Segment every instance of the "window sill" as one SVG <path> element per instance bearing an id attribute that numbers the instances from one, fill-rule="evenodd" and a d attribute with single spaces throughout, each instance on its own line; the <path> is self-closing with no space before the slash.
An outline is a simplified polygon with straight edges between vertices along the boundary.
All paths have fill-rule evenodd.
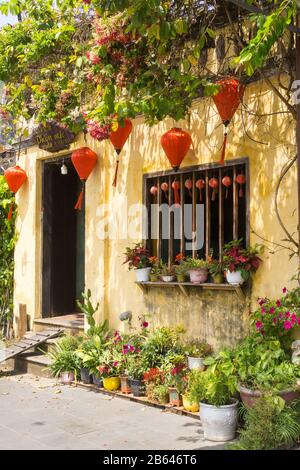
<path id="1" fill-rule="evenodd" d="M 173 282 L 165 282 L 159 281 L 157 282 L 135 282 L 140 288 L 144 293 L 148 293 L 149 289 L 156 287 L 165 288 L 174 288 L 181 292 L 187 297 L 189 296 L 189 287 L 205 290 L 218 290 L 235 292 L 241 301 L 245 301 L 246 296 L 242 285 L 221 284 L 207 283 L 199 284 L 195 284 L 188 282 L 183 283 Z"/>

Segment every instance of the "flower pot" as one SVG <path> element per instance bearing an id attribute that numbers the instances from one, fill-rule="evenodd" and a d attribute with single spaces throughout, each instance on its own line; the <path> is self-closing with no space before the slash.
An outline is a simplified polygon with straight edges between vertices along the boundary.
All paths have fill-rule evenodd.
<path id="1" fill-rule="evenodd" d="M 115 391 L 119 389 L 120 387 L 120 378 L 118 377 L 108 377 L 103 379 L 103 386 L 105 390 L 111 391 Z"/>
<path id="2" fill-rule="evenodd" d="M 154 274 L 150 274 L 150 281 L 153 282 L 157 282 L 159 280 L 158 275 Z"/>
<path id="3" fill-rule="evenodd" d="M 204 434 L 204 438 L 213 441 L 222 442 L 234 439 L 236 431 L 238 418 L 238 400 L 233 400 L 232 404 L 218 407 L 200 402 L 200 418 L 203 428 Z"/>
<path id="4" fill-rule="evenodd" d="M 259 398 L 263 396 L 263 392 L 256 390 L 249 389 L 240 385 L 239 384 L 239 389 L 241 398 L 244 404 L 249 408 L 253 407 L 255 405 Z M 300 398 L 300 392 L 292 389 L 287 389 L 277 393 L 279 396 L 284 399 L 286 403 L 289 403 L 296 400 Z"/>
<path id="5" fill-rule="evenodd" d="M 145 395 L 145 388 L 143 384 L 140 380 L 134 379 L 130 379 L 130 382 L 131 390 L 133 394 L 133 396 L 138 397 L 146 396 Z"/>
<path id="6" fill-rule="evenodd" d="M 178 407 L 182 406 L 182 398 L 180 394 L 178 393 L 177 389 L 173 387 L 169 387 L 169 402 L 171 406 L 175 406 Z"/>
<path id="7" fill-rule="evenodd" d="M 184 274 L 180 274 L 176 275 L 177 278 L 177 282 L 182 283 L 186 282 L 186 275 Z"/>
<path id="8" fill-rule="evenodd" d="M 244 283 L 244 279 L 242 278 L 241 271 L 235 271 L 231 272 L 228 270 L 226 270 L 226 278 L 228 283 L 234 285 L 239 285 Z"/>
<path id="9" fill-rule="evenodd" d="M 130 394 L 131 392 L 130 382 L 128 376 L 122 376 L 121 378 L 120 376 L 121 386 L 121 392 L 124 394 Z"/>
<path id="10" fill-rule="evenodd" d="M 136 281 L 139 282 L 148 282 L 150 278 L 151 267 L 147 268 L 137 269 L 135 270 L 136 276 Z"/>
<path id="11" fill-rule="evenodd" d="M 204 269 L 192 269 L 188 271 L 190 276 L 190 279 L 191 283 L 197 284 L 201 284 L 206 282 L 208 278 L 208 269 L 206 268 L 202 268 Z"/>
<path id="12" fill-rule="evenodd" d="M 60 373 L 60 379 L 62 384 L 66 384 L 67 385 L 72 383 L 73 381 L 74 383 L 75 377 L 74 372 L 70 371 L 64 371 Z"/>
<path id="13" fill-rule="evenodd" d="M 198 357 L 194 357 L 188 356 L 188 366 L 190 370 L 194 370 L 192 369 L 203 371 L 205 368 L 205 366 L 203 362 L 204 360 L 204 358 Z"/>
<path id="14" fill-rule="evenodd" d="M 93 374 L 92 376 L 93 384 L 100 388 L 103 388 L 103 382 L 102 378 L 100 378 L 97 374 Z"/>
<path id="15" fill-rule="evenodd" d="M 216 274 L 212 276 L 212 277 L 214 284 L 220 284 L 224 283 L 224 278 L 223 274 L 219 273 L 220 274 Z"/>
<path id="16" fill-rule="evenodd" d="M 165 282 L 173 282 L 175 278 L 175 276 L 171 276 L 173 275 L 169 276 L 161 276 L 162 281 Z"/>
<path id="17" fill-rule="evenodd" d="M 194 403 L 190 402 L 186 395 L 182 395 L 183 406 L 185 410 L 189 411 L 190 412 L 199 412 L 199 405 L 196 403 Z"/>
<path id="18" fill-rule="evenodd" d="M 93 383 L 93 379 L 91 374 L 90 373 L 88 368 L 81 368 L 80 371 L 81 381 L 85 384 L 89 384 Z"/>

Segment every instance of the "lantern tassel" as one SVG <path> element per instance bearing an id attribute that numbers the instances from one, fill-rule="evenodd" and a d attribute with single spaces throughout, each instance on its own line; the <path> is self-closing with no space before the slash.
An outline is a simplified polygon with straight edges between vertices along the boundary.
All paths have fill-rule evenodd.
<path id="1" fill-rule="evenodd" d="M 228 199 L 228 187 L 226 187 L 226 191 L 225 198 Z"/>
<path id="2" fill-rule="evenodd" d="M 216 197 L 217 191 L 214 187 L 212 194 L 212 196 L 211 200 L 214 201 L 216 200 Z"/>
<path id="3" fill-rule="evenodd" d="M 13 212 L 13 203 L 11 203 L 10 205 L 9 214 L 8 212 L 8 217 L 7 217 L 9 221 L 11 220 Z"/>
<path id="4" fill-rule="evenodd" d="M 118 174 L 119 164 L 119 159 L 118 157 L 116 164 L 114 179 L 112 185 L 114 187 L 118 186 L 117 185 Z M 117 156 L 118 155 L 119 155 L 121 151 L 121 149 L 116 149 Z"/>
<path id="5" fill-rule="evenodd" d="M 221 158 L 219 163 L 222 165 L 224 165 L 226 152 L 227 140 L 227 132 L 225 132 L 224 135 L 224 139 L 222 147 Z"/>
<path id="6" fill-rule="evenodd" d="M 83 187 L 81 193 L 80 193 L 77 201 L 75 206 L 74 207 L 75 210 L 81 210 L 82 208 L 84 194 L 85 186 L 84 180 L 83 182 Z"/>
<path id="7" fill-rule="evenodd" d="M 174 197 L 175 207 L 181 206 L 180 205 L 180 199 L 178 187 L 176 186 L 174 189 Z"/>
<path id="8" fill-rule="evenodd" d="M 239 193 L 239 197 L 242 198 L 244 194 L 242 185 L 240 185 Z"/>
<path id="9" fill-rule="evenodd" d="M 201 188 L 200 190 L 200 202 L 202 202 L 203 201 L 202 190 Z"/>

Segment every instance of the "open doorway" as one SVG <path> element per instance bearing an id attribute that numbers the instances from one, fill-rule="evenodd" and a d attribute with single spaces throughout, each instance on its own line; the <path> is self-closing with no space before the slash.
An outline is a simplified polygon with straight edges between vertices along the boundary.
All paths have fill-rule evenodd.
<path id="1" fill-rule="evenodd" d="M 76 301 L 84 290 L 85 266 L 85 207 L 83 202 L 82 210 L 75 210 L 74 206 L 81 189 L 81 183 L 69 156 L 62 159 L 54 159 L 43 163 L 43 189 L 42 193 L 43 211 L 43 246 L 42 251 L 43 257 L 42 266 L 42 317 L 46 318 L 75 313 L 78 311 Z M 64 163 L 67 168 L 67 174 L 63 175 L 61 169 Z"/>

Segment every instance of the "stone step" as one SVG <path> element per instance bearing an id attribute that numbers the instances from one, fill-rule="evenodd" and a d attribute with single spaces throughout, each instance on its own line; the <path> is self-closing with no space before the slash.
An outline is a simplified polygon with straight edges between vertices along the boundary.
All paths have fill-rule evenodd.
<path id="1" fill-rule="evenodd" d="M 28 373 L 39 376 L 49 378 L 53 376 L 50 371 L 44 369 L 51 364 L 51 359 L 39 352 L 29 352 L 27 351 L 14 358 L 11 358 L 3 364 L 10 369 L 23 373 Z"/>
<path id="2" fill-rule="evenodd" d="M 76 315 L 58 317 L 43 319 L 38 319 L 34 320 L 33 329 L 34 332 L 39 332 L 45 329 L 50 328 L 63 328 L 66 335 L 78 335 L 84 333 L 84 324 L 83 315 L 76 314 Z"/>
<path id="3" fill-rule="evenodd" d="M 35 347 L 35 351 L 39 352 L 41 350 L 46 353 L 50 351 L 50 350 L 54 348 L 54 347 L 57 343 L 62 337 L 63 336 L 59 336 L 59 337 L 49 339 L 44 343 L 40 345 L 36 348 Z"/>

